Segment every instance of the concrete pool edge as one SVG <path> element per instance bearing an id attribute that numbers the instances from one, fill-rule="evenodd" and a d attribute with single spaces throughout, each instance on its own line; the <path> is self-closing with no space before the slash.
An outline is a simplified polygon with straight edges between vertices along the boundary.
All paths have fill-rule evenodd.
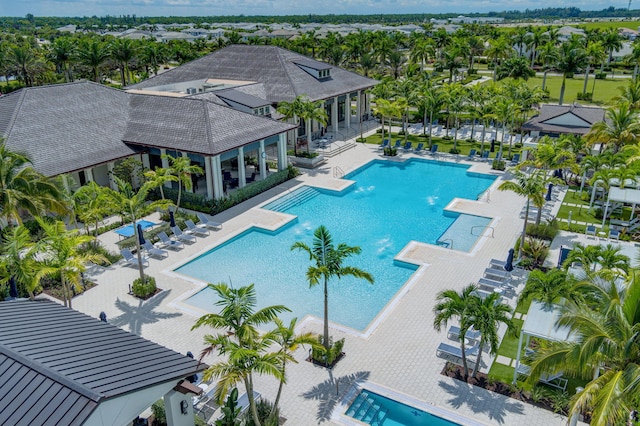
<path id="1" fill-rule="evenodd" d="M 450 410 L 437 406 L 404 393 L 389 388 L 368 380 L 353 384 L 336 405 L 331 415 L 331 420 L 337 423 L 349 426 L 359 426 L 366 424 L 347 415 L 346 412 L 355 399 L 362 390 L 367 390 L 402 404 L 458 424 L 462 426 L 489 426 L 485 423 L 464 417 Z"/>

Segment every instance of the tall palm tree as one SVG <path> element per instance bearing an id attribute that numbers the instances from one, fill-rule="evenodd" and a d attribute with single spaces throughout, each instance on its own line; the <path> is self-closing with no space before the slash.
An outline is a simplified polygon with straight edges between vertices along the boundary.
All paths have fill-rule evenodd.
<path id="1" fill-rule="evenodd" d="M 433 326 L 436 331 L 440 331 L 444 325 L 445 328 L 449 320 L 456 319 L 460 322 L 460 341 L 463 367 L 465 378 L 469 376 L 469 369 L 466 354 L 465 339 L 464 337 L 472 325 L 471 320 L 473 308 L 478 305 L 472 302 L 479 297 L 473 294 L 477 287 L 474 285 L 468 285 L 459 294 L 454 290 L 445 290 L 440 292 L 436 297 L 436 304 L 433 309 L 435 316 Z"/>
<path id="2" fill-rule="evenodd" d="M 585 285 L 585 291 L 596 297 L 596 303 L 569 303 L 564 306 L 557 325 L 569 328 L 574 338 L 570 341 L 548 343 L 536 352 L 531 366 L 530 383 L 535 383 L 542 373 L 562 371 L 568 376 L 589 380 L 582 391 L 572 398 L 569 408 L 569 417 L 585 412 L 590 412 L 592 426 L 606 426 L 614 424 L 625 424 L 631 411 L 638 408 L 640 389 L 640 343 L 637 332 L 640 328 L 640 281 L 634 278 L 620 289 L 614 281 L 593 283 Z"/>
<path id="3" fill-rule="evenodd" d="M 171 203 L 169 200 L 159 200 L 149 203 L 146 200 L 151 185 L 145 183 L 136 193 L 132 188 L 130 183 L 126 182 L 118 177 L 114 177 L 119 191 L 108 189 L 108 196 L 111 202 L 113 209 L 121 216 L 123 220 L 130 223 L 134 230 L 135 241 L 139 268 L 140 281 L 145 282 L 145 278 L 142 259 L 140 242 L 136 222 L 150 212 L 158 208 L 167 209 Z"/>
<path id="4" fill-rule="evenodd" d="M 18 224 L 22 223 L 21 212 L 27 212 L 33 216 L 42 215 L 51 212 L 62 214 L 67 213 L 67 207 L 64 203 L 60 190 L 53 179 L 48 178 L 37 172 L 31 166 L 31 161 L 28 155 L 9 150 L 0 138 L 0 221 L 5 223 L 0 226 L 4 226 L 9 222 L 14 221 Z"/>
<path id="5" fill-rule="evenodd" d="M 481 337 L 478 345 L 479 349 L 472 375 L 475 378 L 480 367 L 484 347 L 488 346 L 490 355 L 497 353 L 499 342 L 498 329 L 501 324 L 506 324 L 509 332 L 513 332 L 514 326 L 512 319 L 512 311 L 510 306 L 505 303 L 500 303 L 500 294 L 494 292 L 484 299 L 477 297 L 471 300 L 471 317 L 469 321 L 476 331 L 480 333 Z"/>
<path id="6" fill-rule="evenodd" d="M 524 289 L 519 297 L 519 302 L 526 301 L 530 299 L 534 299 L 538 300 L 549 307 L 563 299 L 571 297 L 577 299 L 582 295 L 578 292 L 572 291 L 574 280 L 567 274 L 566 270 L 558 269 L 553 269 L 546 272 L 537 269 L 530 272 Z"/>
<path id="7" fill-rule="evenodd" d="M 623 146 L 636 144 L 640 133 L 640 123 L 638 120 L 638 113 L 632 109 L 628 103 L 623 102 L 606 109 L 605 120 L 594 123 L 585 138 L 589 143 L 600 143 L 616 154 Z"/>
<path id="8" fill-rule="evenodd" d="M 21 225 L 9 229 L 4 232 L 2 238 L 0 245 L 0 274 L 0 283 L 4 284 L 13 279 L 18 287 L 24 288 L 27 292 L 32 301 L 35 297 L 34 293 L 39 283 L 35 272 L 37 269 L 32 249 L 34 245 L 31 239 L 28 229 Z"/>
<path id="9" fill-rule="evenodd" d="M 27 44 L 23 44 L 19 45 L 13 45 L 9 50 L 8 58 L 10 67 L 23 82 L 28 87 L 33 85 L 35 76 L 41 68 L 42 63 L 39 59 L 35 51 Z"/>
<path id="10" fill-rule="evenodd" d="M 531 67 L 534 67 L 538 54 L 538 50 L 540 46 L 544 45 L 547 40 L 548 40 L 548 36 L 545 31 L 543 27 L 533 27 L 529 36 L 526 42 L 526 44 L 529 49 L 531 53 Z"/>
<path id="11" fill-rule="evenodd" d="M 245 385 L 254 424 L 260 426 L 254 395 L 254 374 L 268 374 L 279 380 L 284 379 L 281 367 L 281 354 L 277 352 L 268 352 L 271 346 L 277 342 L 277 331 L 260 332 L 260 328 L 275 320 L 279 313 L 291 311 L 283 305 L 275 305 L 256 310 L 257 298 L 253 284 L 235 289 L 223 283 L 209 285 L 217 294 L 216 306 L 220 308 L 219 313 L 212 313 L 200 317 L 193 326 L 192 330 L 205 326 L 215 329 L 218 334 L 204 336 L 205 347 L 201 353 L 201 359 L 215 351 L 228 359 L 217 362 L 204 371 L 204 380 L 217 379 L 214 396 L 220 404 L 230 389 L 240 382 Z"/>
<path id="12" fill-rule="evenodd" d="M 365 77 L 369 77 L 369 72 L 376 67 L 376 63 L 375 59 L 372 54 L 368 53 L 364 53 L 360 58 L 358 63 L 358 67 Z"/>
<path id="13" fill-rule="evenodd" d="M 169 173 L 173 175 L 177 178 L 178 186 L 178 195 L 176 203 L 176 210 L 179 210 L 180 206 L 181 196 L 183 187 L 188 191 L 192 190 L 193 184 L 192 175 L 204 173 L 203 169 L 199 166 L 191 163 L 190 157 L 173 157 L 167 154 L 163 154 L 162 158 L 166 158 L 169 163 Z"/>
<path id="14" fill-rule="evenodd" d="M 503 182 L 497 189 L 501 191 L 512 191 L 521 196 L 526 197 L 525 217 L 522 230 L 519 247 L 518 258 L 522 256 L 522 250 L 526 237 L 526 228 L 529 215 L 530 204 L 532 203 L 540 210 L 543 206 L 545 201 L 544 197 L 545 191 L 545 179 L 538 170 L 530 174 L 527 174 L 517 169 L 514 173 L 514 180 Z"/>
<path id="15" fill-rule="evenodd" d="M 142 46 L 140 54 L 140 61 L 144 64 L 147 74 L 149 74 L 149 68 L 154 71 L 154 75 L 157 75 L 161 63 L 165 62 L 165 57 L 164 46 L 160 43 L 153 40 L 144 40 Z"/>
<path id="16" fill-rule="evenodd" d="M 278 113 L 282 114 L 286 120 L 292 120 L 298 126 L 293 130 L 294 134 L 293 140 L 294 148 L 294 152 L 297 148 L 298 134 L 298 130 L 301 125 L 300 119 L 302 114 L 304 114 L 303 109 L 303 102 L 305 98 L 303 95 L 299 95 L 292 101 L 283 101 L 278 103 L 277 109 Z"/>
<path id="17" fill-rule="evenodd" d="M 557 62 L 559 58 L 558 50 L 555 44 L 551 42 L 546 42 L 548 43 L 543 44 L 539 50 L 539 59 L 542 63 L 543 67 L 543 79 L 541 89 L 545 92 L 547 74 L 553 67 Z"/>
<path id="18" fill-rule="evenodd" d="M 563 75 L 559 100 L 559 105 L 563 105 L 564 96 L 566 85 L 566 78 L 581 70 L 587 63 L 587 56 L 585 50 L 580 44 L 567 41 L 560 46 L 558 60 L 555 65 L 555 69 Z"/>
<path id="19" fill-rule="evenodd" d="M 309 260 L 313 263 L 307 270 L 306 277 L 310 287 L 322 284 L 324 297 L 324 310 L 323 345 L 327 355 L 330 349 L 329 334 L 328 303 L 328 287 L 329 281 L 335 278 L 339 279 L 345 276 L 351 276 L 356 278 L 363 279 L 372 284 L 374 280 L 371 274 L 357 267 L 344 265 L 347 258 L 361 253 L 361 248 L 357 246 L 349 246 L 344 243 L 334 245 L 332 236 L 326 227 L 321 225 L 314 232 L 314 239 L 311 247 L 304 243 L 299 241 L 292 245 L 291 250 L 297 250 L 305 252 L 309 255 Z"/>
<path id="20" fill-rule="evenodd" d="M 87 233 L 89 233 L 89 224 L 94 224 L 94 230 L 95 244 L 99 243 L 97 239 L 99 227 L 99 222 L 112 212 L 112 206 L 110 202 L 108 188 L 98 185 L 95 181 L 91 181 L 77 189 L 73 196 L 75 202 L 77 214 L 79 218 L 85 225 Z"/>
<path id="21" fill-rule="evenodd" d="M 63 221 L 56 221 L 49 223 L 38 217 L 36 219 L 43 231 L 44 237 L 36 243 L 35 249 L 37 253 L 38 263 L 36 276 L 38 280 L 45 276 L 59 276 L 62 284 L 64 301 L 64 305 L 72 309 L 72 300 L 74 289 L 80 285 L 81 275 L 86 269 L 88 262 L 109 262 L 102 254 L 87 252 L 82 252 L 80 248 L 93 240 L 93 236 L 81 234 L 76 230 L 67 230 Z"/>
<path id="22" fill-rule="evenodd" d="M 613 53 L 621 49 L 623 45 L 622 38 L 617 29 L 613 28 L 608 28 L 601 36 L 601 43 L 607 53 L 607 65 L 610 65 L 611 61 L 613 58 Z"/>
<path id="23" fill-rule="evenodd" d="M 415 63 L 420 63 L 420 71 L 423 72 L 425 63 L 430 59 L 434 57 L 435 53 L 435 48 L 431 40 L 427 39 L 419 39 L 415 44 L 411 50 L 410 55 L 410 60 Z"/>
<path id="24" fill-rule="evenodd" d="M 394 78 L 394 79 L 398 79 L 402 73 L 402 69 L 407 60 L 404 54 L 397 50 L 392 50 L 388 55 L 387 62 Z"/>
<path id="25" fill-rule="evenodd" d="M 51 58 L 58 68 L 64 75 L 66 82 L 74 81 L 71 74 L 71 64 L 75 57 L 76 51 L 76 43 L 67 37 L 59 37 L 53 43 L 51 49 Z"/>
<path id="26" fill-rule="evenodd" d="M 301 345 L 307 345 L 314 347 L 318 347 L 318 342 L 316 336 L 310 332 L 300 334 L 296 334 L 295 330 L 297 321 L 297 318 L 293 318 L 287 327 L 279 318 L 274 318 L 273 321 L 276 325 L 275 334 L 275 342 L 279 347 L 278 354 L 280 359 L 281 377 L 279 384 L 277 393 L 270 416 L 273 418 L 276 414 L 283 387 L 286 380 L 286 367 L 289 362 L 298 363 L 292 355 Z"/>
<path id="27" fill-rule="evenodd" d="M 323 126 L 326 126 L 328 119 L 328 115 L 323 106 L 323 101 L 312 101 L 305 97 L 300 99 L 300 106 L 299 117 L 303 119 L 305 123 L 305 130 L 307 141 L 307 152 L 309 152 L 311 142 L 312 122 L 316 121 Z M 349 112 L 345 110 L 345 120 L 349 120 Z M 347 102 L 346 108 L 350 108 Z"/>
<path id="28" fill-rule="evenodd" d="M 153 170 L 148 170 L 144 172 L 144 176 L 146 180 L 151 186 L 153 188 L 159 188 L 161 197 L 161 199 L 165 199 L 164 193 L 163 189 L 165 184 L 169 182 L 178 182 L 178 177 L 172 174 L 170 168 L 157 168 Z"/>
<path id="29" fill-rule="evenodd" d="M 137 53 L 137 48 L 132 40 L 128 38 L 119 38 L 113 40 L 110 46 L 110 53 L 114 60 L 119 64 L 122 87 L 126 86 L 130 82 L 129 65 Z"/>
<path id="30" fill-rule="evenodd" d="M 84 40 L 80 43 L 77 51 L 78 61 L 82 64 L 91 69 L 95 82 L 100 83 L 100 69 L 108 59 L 110 55 L 109 46 L 97 39 L 90 39 L 88 40 Z"/>
<path id="31" fill-rule="evenodd" d="M 589 75 L 591 65 L 594 64 L 599 63 L 603 60 L 605 53 L 604 48 L 600 42 L 596 42 L 588 45 L 585 51 L 587 57 L 586 64 L 585 74 L 583 88 L 583 94 L 586 93 Z M 595 81 L 595 75 L 594 78 Z"/>
<path id="32" fill-rule="evenodd" d="M 503 36 L 498 37 L 500 38 L 490 40 L 489 45 L 485 52 L 488 58 L 491 59 L 494 64 L 493 82 L 495 82 L 497 77 L 496 72 L 502 60 L 512 55 L 513 50 L 511 46 L 510 41 L 507 37 Z"/>
<path id="33" fill-rule="evenodd" d="M 629 80 L 629 82 L 626 86 L 622 86 L 617 89 L 622 93 L 612 100 L 616 103 L 627 103 L 630 109 L 636 112 L 640 111 L 640 79 L 635 79 Z"/>

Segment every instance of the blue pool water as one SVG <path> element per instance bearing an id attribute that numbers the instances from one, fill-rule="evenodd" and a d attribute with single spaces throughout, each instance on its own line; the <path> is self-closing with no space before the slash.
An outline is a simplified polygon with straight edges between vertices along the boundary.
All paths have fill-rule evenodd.
<path id="1" fill-rule="evenodd" d="M 134 235 L 134 230 L 133 226 L 131 224 L 124 226 L 113 231 L 117 234 L 124 237 L 130 237 Z M 140 224 L 143 230 L 155 225 L 157 225 L 155 223 L 145 220 L 141 220 L 137 222 L 136 223 L 136 224 Z"/>
<path id="2" fill-rule="evenodd" d="M 370 425 L 387 426 L 459 426 L 459 424 L 446 420 L 442 418 L 377 394 L 363 389 L 347 410 L 346 414 L 351 417 Z"/>
<path id="3" fill-rule="evenodd" d="M 489 222 L 489 218 L 443 212 L 443 208 L 455 197 L 475 199 L 491 185 L 495 176 L 467 173 L 467 166 L 423 160 L 412 160 L 402 164 L 375 160 L 346 177 L 357 182 L 342 192 L 303 187 L 270 203 L 266 208 L 294 215 L 298 218 L 276 232 L 253 228 L 176 269 L 180 273 L 209 283 L 231 282 L 235 287 L 255 283 L 259 307 L 281 303 L 293 310 L 292 314 L 281 316 L 285 321 L 294 316 L 301 318 L 308 313 L 322 318 L 323 300 L 321 285 L 310 289 L 304 275 L 310 264 L 307 254 L 289 250 L 296 240 L 312 245 L 314 229 L 324 224 L 334 236 L 334 242 L 360 246 L 362 253 L 347 260 L 347 264 L 359 267 L 371 273 L 376 281 L 374 285 L 348 277 L 329 283 L 329 317 L 332 321 L 363 331 L 367 326 L 412 275 L 417 266 L 394 261 L 394 257 L 412 240 L 449 246 L 456 250 L 469 251 Z M 210 289 L 204 289 L 188 299 L 186 303 L 210 311 L 214 310 L 214 292 Z"/>

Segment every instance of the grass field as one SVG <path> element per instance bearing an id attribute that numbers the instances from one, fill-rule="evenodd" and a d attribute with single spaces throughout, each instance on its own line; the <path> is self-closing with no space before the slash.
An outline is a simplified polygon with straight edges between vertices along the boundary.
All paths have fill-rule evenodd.
<path id="1" fill-rule="evenodd" d="M 615 28 L 615 29 L 622 28 L 626 28 L 634 30 L 637 30 L 640 25 L 640 21 L 610 21 L 606 22 L 599 22 L 577 23 L 567 24 L 571 26 L 589 29 L 594 29 L 598 28 L 602 29 Z"/>
<path id="2" fill-rule="evenodd" d="M 600 105 L 609 105 L 612 103 L 611 99 L 620 94 L 618 87 L 623 87 L 627 85 L 629 80 L 616 80 L 608 79 L 606 80 L 597 80 L 595 84 L 594 98 L 592 103 Z M 580 77 L 567 79 L 563 104 L 570 104 L 577 100 L 577 94 L 582 92 L 584 79 Z M 549 90 L 550 98 L 545 102 L 558 102 L 559 100 L 562 77 L 556 76 L 548 76 L 546 82 L 546 89 Z M 529 79 L 527 83 L 532 87 L 537 86 L 542 87 L 542 78 L 536 77 Z M 587 93 L 592 90 L 594 77 L 590 76 L 587 88 Z M 589 103 L 585 101 L 577 101 L 583 104 Z"/>

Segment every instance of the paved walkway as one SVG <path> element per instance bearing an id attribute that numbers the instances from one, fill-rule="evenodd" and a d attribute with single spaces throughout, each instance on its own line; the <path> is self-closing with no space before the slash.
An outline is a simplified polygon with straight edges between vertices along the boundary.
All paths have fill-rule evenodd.
<path id="1" fill-rule="evenodd" d="M 487 425 L 565 425 L 566 419 L 555 414 L 463 383 L 440 375 L 446 361 L 436 357 L 436 349 L 440 342 L 447 341 L 446 330 L 438 334 L 433 328 L 433 306 L 437 293 L 445 288 L 459 290 L 480 277 L 491 258 L 504 258 L 521 230 L 522 222 L 518 217 L 525 200 L 510 192 L 495 190 L 502 180 L 501 176 L 479 200 L 455 200 L 449 205 L 452 209 L 493 218 L 492 224 L 469 254 L 417 242 L 411 243 L 396 257 L 422 265 L 378 319 L 377 326 L 358 336 L 335 328 L 331 331 L 334 339 L 345 337 L 346 357 L 331 371 L 303 362 L 308 352 L 301 348 L 294 356 L 300 363 L 288 366 L 288 382 L 284 389 L 281 401 L 281 413 L 290 425 L 336 424 L 331 416 L 340 399 L 353 383 L 368 381 Z M 74 299 L 73 308 L 97 318 L 100 311 L 106 312 L 110 323 L 183 353 L 190 351 L 197 353 L 202 349 L 205 330 L 190 330 L 198 314 L 179 309 L 179 297 L 201 288 L 198 284 L 175 276 L 169 272 L 186 260 L 234 236 L 252 226 L 278 227 L 273 214 L 265 214 L 257 205 L 302 183 L 334 188 L 342 186 L 341 181 L 332 178 L 337 166 L 346 173 L 379 156 L 375 146 L 359 144 L 354 148 L 331 159 L 322 167 L 307 171 L 298 178 L 216 216 L 214 220 L 225 223 L 222 229 L 177 252 L 171 252 L 166 260 L 151 259 L 145 272 L 156 277 L 158 285 L 164 292 L 144 304 L 126 293 L 129 285 L 138 274 L 136 269 L 117 264 L 106 268 L 95 267 L 88 273 L 99 285 Z M 277 381 L 267 377 L 257 377 L 256 388 L 266 397 L 273 400 L 277 390 Z M 492 173 L 488 162 L 472 162 L 472 171 Z M 100 238 L 103 244 L 113 249 L 117 237 L 111 231 Z M 321 332 L 320 321 L 304 323 L 303 331 Z M 438 155 L 439 159 L 466 163 L 466 161 L 446 155 Z M 492 362 L 486 354 L 483 359 L 487 368 Z M 205 361 L 212 364 L 217 358 L 209 356 Z M 401 161 L 411 156 L 405 154 L 395 160 Z M 150 219 L 155 222 L 159 217 L 152 215 Z"/>

